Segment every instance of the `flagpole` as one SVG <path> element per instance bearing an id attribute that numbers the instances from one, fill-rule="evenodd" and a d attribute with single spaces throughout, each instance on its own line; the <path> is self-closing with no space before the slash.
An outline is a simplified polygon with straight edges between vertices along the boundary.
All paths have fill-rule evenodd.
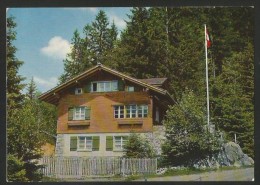
<path id="1" fill-rule="evenodd" d="M 208 74 L 208 63 L 207 48 L 207 34 L 206 23 L 205 26 L 205 48 L 206 64 L 206 83 L 207 99 L 207 119 L 208 129 L 210 125 L 210 119 L 209 104 L 209 89 Z"/>

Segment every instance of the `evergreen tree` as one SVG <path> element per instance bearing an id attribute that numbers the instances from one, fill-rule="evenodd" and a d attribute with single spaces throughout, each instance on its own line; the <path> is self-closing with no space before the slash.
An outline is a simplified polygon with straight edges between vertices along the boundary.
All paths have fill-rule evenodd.
<path id="1" fill-rule="evenodd" d="M 111 28 L 109 28 L 109 24 L 107 16 L 104 11 L 100 10 L 97 15 L 95 19 L 92 23 L 85 26 L 84 31 L 86 40 L 88 40 L 90 44 L 89 45 L 89 50 L 91 51 L 92 55 L 92 63 L 95 65 L 99 62 L 103 63 L 106 52 L 110 51 L 112 49 L 117 38 L 117 31 L 116 27 L 114 23 L 112 24 Z"/>
<path id="2" fill-rule="evenodd" d="M 92 23 L 85 26 L 83 30 L 84 38 L 81 38 L 78 30 L 75 31 L 72 40 L 72 50 L 64 61 L 64 73 L 60 76 L 59 81 L 60 83 L 64 83 L 64 82 L 81 73 L 90 67 L 97 65 L 98 61 L 109 66 L 114 64 L 108 59 L 111 58 L 111 51 L 114 47 L 116 43 L 117 35 L 118 34 L 117 29 L 114 23 L 109 27 L 108 19 L 104 11 L 100 10 L 95 19 Z"/>
<path id="3" fill-rule="evenodd" d="M 42 167 L 35 161 L 41 156 L 41 147 L 48 138 L 40 134 L 40 131 L 43 127 L 51 129 L 55 132 L 56 126 L 56 120 L 54 109 L 47 108 L 46 105 L 42 106 L 38 103 L 40 101 L 36 99 L 36 86 L 33 80 L 29 83 L 27 95 L 29 97 L 27 100 L 21 92 L 25 86 L 22 82 L 25 79 L 18 74 L 19 68 L 23 63 L 16 58 L 15 53 L 17 49 L 12 43 L 16 37 L 16 33 L 14 30 L 16 24 L 13 17 L 8 17 L 7 20 L 7 166 L 7 175 L 8 181 L 37 181 L 41 179 L 42 175 L 38 169 Z M 44 113 L 39 114 L 40 110 Z"/>
<path id="4" fill-rule="evenodd" d="M 25 85 L 23 84 L 22 83 L 25 78 L 18 74 L 19 69 L 23 63 L 23 62 L 17 59 L 15 55 L 17 50 L 17 48 L 13 45 L 13 41 L 16 40 L 16 32 L 15 30 L 16 24 L 14 21 L 14 17 L 8 17 L 7 20 L 7 43 L 6 50 L 7 54 L 6 58 L 7 62 L 7 114 L 11 116 L 12 112 L 13 109 L 16 108 L 20 107 L 23 100 L 24 96 L 21 92 Z"/>
<path id="5" fill-rule="evenodd" d="M 244 51 L 238 53 L 234 53 L 231 57 L 223 62 L 222 70 L 222 74 L 216 79 L 214 86 L 214 90 L 218 92 L 218 96 L 213 98 L 212 97 L 214 104 L 213 111 L 219 113 L 214 115 L 213 120 L 214 122 L 220 129 L 225 131 L 229 140 L 234 140 L 234 134 L 237 134 L 237 139 L 243 151 L 250 156 L 254 158 L 254 105 L 253 101 L 254 95 L 254 86 L 253 82 L 254 77 L 253 48 L 250 42 L 248 46 Z"/>
<path id="6" fill-rule="evenodd" d="M 124 146 L 124 153 L 125 151 L 124 157 L 131 158 L 151 158 L 155 156 L 155 154 L 154 150 L 151 145 L 147 139 L 143 138 L 138 134 L 134 133 L 131 133 L 126 144 Z"/>
<path id="7" fill-rule="evenodd" d="M 64 66 L 64 74 L 61 75 L 59 79 L 60 83 L 63 83 L 68 80 L 80 73 L 84 71 L 87 68 L 85 67 L 89 67 L 89 64 L 87 60 L 83 60 L 86 58 L 83 58 L 85 50 L 86 50 L 84 47 L 84 42 L 82 38 L 81 40 L 78 30 L 75 30 L 73 34 L 72 43 L 71 42 L 72 48 L 72 49 L 71 53 L 69 53 L 64 61 L 63 60 Z"/>
<path id="8" fill-rule="evenodd" d="M 148 67 L 149 61 L 149 57 L 148 59 L 149 54 L 148 49 L 149 46 L 147 33 L 148 31 L 147 23 L 149 18 L 149 11 L 145 8 L 137 8 L 139 7 L 131 9 L 132 15 L 128 15 L 130 20 L 127 24 L 126 30 L 121 34 L 121 41 L 118 47 L 117 53 L 115 58 L 117 63 L 118 69 L 119 70 L 129 74 L 134 77 L 140 78 L 153 77 L 150 73 L 151 68 Z M 143 72 L 146 71 L 146 73 Z"/>
<path id="9" fill-rule="evenodd" d="M 12 178 L 16 171 L 12 166 L 8 166 L 8 177 L 10 177 L 9 181 L 19 181 L 27 179 L 29 181 L 37 181 L 41 179 L 41 175 L 38 170 L 42 166 L 38 166 L 34 159 L 37 159 L 41 157 L 41 152 L 40 147 L 44 144 L 42 140 L 39 135 L 39 128 L 41 123 L 37 121 L 37 116 L 33 113 L 36 107 L 35 107 L 34 103 L 27 99 L 23 104 L 23 108 L 21 109 L 13 110 L 13 114 L 9 119 L 7 131 L 7 136 L 8 144 L 7 146 L 8 156 L 12 156 L 17 160 L 13 160 L 13 158 L 9 158 L 8 164 L 16 164 L 15 162 L 20 161 L 22 166 L 21 168 L 26 172 L 22 174 L 19 178 Z M 11 161 L 15 161 L 13 163 Z"/>
<path id="10" fill-rule="evenodd" d="M 248 7 L 241 7 L 237 8 L 217 8 L 205 10 L 208 20 L 210 29 L 211 27 L 212 46 L 209 51 L 209 57 L 210 61 L 209 65 L 210 83 L 210 99 L 211 115 L 213 123 L 220 129 L 226 132 L 229 140 L 234 140 L 234 134 L 236 134 L 240 145 L 243 151 L 252 157 L 254 157 L 253 138 L 254 129 L 253 128 L 253 96 L 254 91 L 253 78 L 253 34 L 254 23 L 253 14 L 253 9 Z"/>
<path id="11" fill-rule="evenodd" d="M 33 76 L 30 82 L 27 86 L 27 91 L 29 92 L 26 93 L 27 97 L 31 100 L 36 98 L 36 94 L 37 88 L 35 83 L 33 79 Z"/>

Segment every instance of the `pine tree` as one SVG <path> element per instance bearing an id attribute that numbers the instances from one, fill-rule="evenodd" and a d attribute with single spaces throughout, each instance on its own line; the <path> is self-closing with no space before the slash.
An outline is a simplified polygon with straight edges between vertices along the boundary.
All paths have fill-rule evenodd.
<path id="1" fill-rule="evenodd" d="M 149 14 L 147 8 L 133 8 L 131 11 L 133 15 L 128 15 L 130 20 L 127 24 L 127 28 L 121 35 L 121 41 L 118 47 L 117 54 L 118 56 L 116 61 L 118 65 L 118 70 L 123 71 L 129 74 L 134 77 L 139 78 L 152 77 L 149 71 L 152 69 L 148 67 L 149 60 L 148 57 L 149 53 L 148 52 L 148 43 L 147 30 L 148 32 L 147 22 L 149 18 Z M 144 70 L 147 73 L 143 73 Z"/>
<path id="2" fill-rule="evenodd" d="M 131 133 L 128 139 L 128 140 L 124 146 L 124 157 L 131 158 L 151 158 L 155 156 L 155 152 L 151 145 L 147 139 L 143 138 L 138 134 L 134 133 Z"/>
<path id="3" fill-rule="evenodd" d="M 31 82 L 29 83 L 27 95 L 29 97 L 27 100 L 21 92 L 25 86 L 22 82 L 25 79 L 18 74 L 19 68 L 23 63 L 17 59 L 15 55 L 16 49 L 12 42 L 16 39 L 16 33 L 14 30 L 16 24 L 13 17 L 8 17 L 7 20 L 7 99 L 7 164 L 7 175 L 8 181 L 37 181 L 41 179 L 42 175 L 38 169 L 42 167 L 34 160 L 41 158 L 41 147 L 47 139 L 40 134 L 40 131 L 43 126 L 55 132 L 56 124 L 56 118 L 52 115 L 56 113 L 53 110 L 47 109 L 39 104 L 39 100 L 36 99 L 36 90 L 37 88 L 32 78 Z M 40 111 L 44 111 L 43 114 L 39 114 Z"/>
<path id="4" fill-rule="evenodd" d="M 21 92 L 21 90 L 26 86 L 23 84 L 22 83 L 25 78 L 18 74 L 19 69 L 23 63 L 23 62 L 17 59 L 15 55 L 17 50 L 17 48 L 13 45 L 13 41 L 16 40 L 16 32 L 15 30 L 16 24 L 14 21 L 14 17 L 8 17 L 7 20 L 7 45 L 6 49 L 7 53 L 6 59 L 7 61 L 7 112 L 11 117 L 12 111 L 10 111 L 16 108 L 20 107 L 22 102 L 24 98 L 24 96 Z"/>
<path id="5" fill-rule="evenodd" d="M 214 106 L 214 115 L 213 119 L 215 123 L 220 129 L 225 131 L 229 140 L 234 140 L 234 134 L 237 134 L 237 139 L 243 151 L 250 156 L 254 158 L 254 133 L 254 106 L 253 102 L 254 96 L 254 87 L 253 80 L 254 76 L 253 49 L 252 45 L 249 43 L 248 47 L 242 52 L 237 53 L 233 53 L 231 57 L 223 62 L 222 74 L 216 79 L 214 86 L 214 90 L 218 92 L 218 96 L 213 98 Z"/>
<path id="6" fill-rule="evenodd" d="M 30 82 L 27 86 L 27 91 L 26 96 L 31 100 L 36 98 L 37 88 L 35 83 L 33 79 L 33 76 Z"/>
<path id="7" fill-rule="evenodd" d="M 86 40 L 88 40 L 90 44 L 89 48 L 92 54 L 93 59 L 92 57 L 93 64 L 97 64 L 99 62 L 103 63 L 106 52 L 107 52 L 113 48 L 115 40 L 117 39 L 117 31 L 116 27 L 114 23 L 112 24 L 111 28 L 109 28 L 109 24 L 107 16 L 105 12 L 101 10 L 100 10 L 97 15 L 94 22 L 93 20 L 90 26 L 89 24 L 85 26 L 84 31 Z"/>
<path id="8" fill-rule="evenodd" d="M 72 51 L 68 55 L 64 61 L 64 72 L 59 79 L 60 83 L 64 83 L 64 82 L 81 73 L 87 69 L 93 66 L 97 65 L 98 61 L 109 66 L 114 65 L 109 59 L 111 56 L 111 51 L 114 47 L 116 43 L 118 31 L 114 23 L 113 23 L 110 29 L 108 19 L 104 11 L 101 10 L 97 15 L 95 19 L 91 24 L 87 24 L 83 30 L 84 37 L 82 39 L 77 29 L 75 32 L 74 32 L 71 45 L 72 45 Z"/>
<path id="9" fill-rule="evenodd" d="M 64 66 L 64 74 L 61 75 L 59 79 L 60 83 L 62 83 L 70 79 L 78 74 L 82 72 L 88 67 L 89 67 L 89 61 L 83 59 L 85 59 L 84 57 L 86 49 L 84 47 L 84 42 L 82 38 L 81 40 L 78 30 L 75 30 L 73 34 L 72 43 L 71 42 L 72 48 L 72 49 L 71 53 L 69 53 L 64 61 L 63 60 Z"/>

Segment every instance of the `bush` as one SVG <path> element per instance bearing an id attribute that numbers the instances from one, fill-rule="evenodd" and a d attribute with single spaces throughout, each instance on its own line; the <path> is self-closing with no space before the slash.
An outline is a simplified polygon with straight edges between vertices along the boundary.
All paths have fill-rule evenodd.
<path id="1" fill-rule="evenodd" d="M 143 138 L 138 134 L 134 133 L 131 133 L 127 142 L 124 146 L 124 150 L 125 152 L 124 157 L 131 158 L 152 158 L 156 155 L 155 154 L 154 150 L 151 145 L 147 139 Z"/>
<path id="2" fill-rule="evenodd" d="M 191 91 L 184 94 L 182 101 L 178 104 L 172 106 L 167 112 L 166 119 L 164 120 L 164 124 L 166 128 L 165 134 L 166 140 L 162 147 L 163 156 L 164 160 L 164 164 L 176 166 L 184 165 L 185 166 L 193 166 L 197 162 L 208 157 L 212 156 L 220 150 L 221 146 L 216 135 L 217 134 L 211 134 L 205 126 L 207 125 L 203 111 L 202 107 L 204 107 L 203 103 L 199 102 L 197 97 Z"/>
<path id="3" fill-rule="evenodd" d="M 16 181 L 21 182 L 21 181 L 25 182 L 28 181 L 28 178 L 26 178 L 26 171 L 24 167 L 24 162 L 20 159 L 13 155 L 8 155 L 7 158 L 7 173 L 8 171 L 7 180 L 10 182 Z"/>

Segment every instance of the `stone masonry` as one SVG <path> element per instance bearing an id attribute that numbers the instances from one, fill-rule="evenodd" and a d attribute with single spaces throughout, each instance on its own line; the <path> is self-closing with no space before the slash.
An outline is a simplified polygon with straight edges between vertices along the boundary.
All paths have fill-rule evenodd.
<path id="1" fill-rule="evenodd" d="M 145 133 L 144 135 L 151 143 L 153 148 L 155 149 L 156 155 L 161 155 L 162 151 L 161 149 L 161 145 L 162 145 L 165 139 L 165 127 L 162 125 L 155 125 L 157 126 L 153 126 L 153 132 L 151 133 Z"/>
<path id="2" fill-rule="evenodd" d="M 55 155 L 58 156 L 62 156 L 63 155 L 64 143 L 64 135 L 62 134 L 57 134 L 56 142 Z"/>

